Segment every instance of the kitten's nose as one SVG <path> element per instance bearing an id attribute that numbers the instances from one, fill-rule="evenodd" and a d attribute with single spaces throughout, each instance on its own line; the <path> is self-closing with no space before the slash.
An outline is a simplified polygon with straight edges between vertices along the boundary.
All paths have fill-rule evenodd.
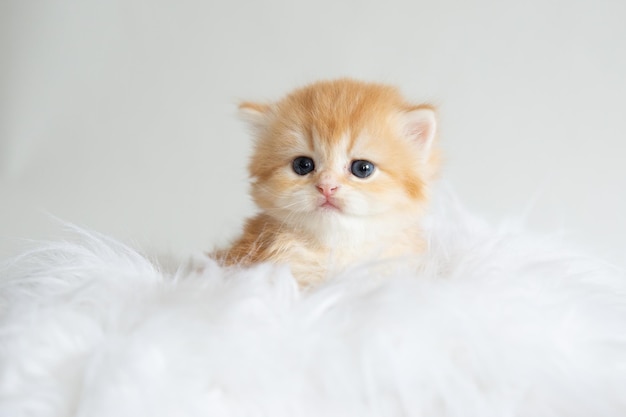
<path id="1" fill-rule="evenodd" d="M 333 195 L 337 190 L 338 189 L 338 185 L 330 184 L 317 184 L 316 187 L 320 193 L 321 193 L 326 197 Z"/>

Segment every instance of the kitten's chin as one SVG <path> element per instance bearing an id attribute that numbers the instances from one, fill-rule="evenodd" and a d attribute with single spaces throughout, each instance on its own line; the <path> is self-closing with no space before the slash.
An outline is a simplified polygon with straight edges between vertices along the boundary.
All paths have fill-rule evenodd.
<path id="1" fill-rule="evenodd" d="M 323 247 L 341 247 L 350 248 L 377 247 L 384 243 L 389 237 L 393 237 L 392 242 L 396 241 L 398 235 L 404 235 L 407 230 L 414 229 L 413 225 L 419 217 L 415 215 L 404 215 L 395 211 L 379 215 L 351 214 L 346 208 L 328 207 L 318 206 L 310 210 L 296 212 L 270 211 L 265 211 L 279 223 L 281 231 L 293 233 L 296 238 L 308 244 L 315 243 Z"/>

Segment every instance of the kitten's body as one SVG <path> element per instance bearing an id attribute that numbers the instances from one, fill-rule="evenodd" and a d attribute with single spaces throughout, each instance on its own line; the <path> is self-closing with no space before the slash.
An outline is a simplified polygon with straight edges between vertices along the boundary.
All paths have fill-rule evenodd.
<path id="1" fill-rule="evenodd" d="M 264 261 L 288 264 L 298 281 L 305 286 L 317 283 L 357 261 L 410 257 L 420 252 L 422 245 L 419 222 L 429 183 L 437 170 L 437 158 L 432 149 L 435 131 L 434 110 L 428 105 L 411 106 L 391 87 L 348 80 L 317 83 L 295 91 L 277 103 L 271 104 L 244 103 L 240 106 L 253 125 L 257 139 L 256 146 L 249 168 L 252 179 L 252 196 L 262 212 L 246 222 L 243 234 L 230 248 L 212 254 L 225 265 L 247 265 Z"/>

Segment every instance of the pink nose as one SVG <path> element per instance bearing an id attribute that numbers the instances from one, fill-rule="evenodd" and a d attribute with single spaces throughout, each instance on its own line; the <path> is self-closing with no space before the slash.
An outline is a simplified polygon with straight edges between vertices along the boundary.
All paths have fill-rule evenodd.
<path id="1" fill-rule="evenodd" d="M 338 187 L 337 185 L 327 184 L 319 184 L 315 186 L 321 194 L 322 193 L 325 197 L 327 197 L 332 195 L 337 191 Z"/>

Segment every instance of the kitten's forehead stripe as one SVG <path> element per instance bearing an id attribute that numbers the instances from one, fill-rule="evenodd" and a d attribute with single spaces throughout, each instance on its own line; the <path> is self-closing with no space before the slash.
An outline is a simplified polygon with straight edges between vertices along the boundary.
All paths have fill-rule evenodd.
<path id="1" fill-rule="evenodd" d="M 315 151 L 315 143 L 318 139 L 319 136 L 314 126 L 307 126 L 307 131 L 306 138 L 308 146 L 311 151 Z"/>
<path id="2" fill-rule="evenodd" d="M 354 150 L 355 145 L 359 136 L 359 132 L 353 129 L 352 129 L 347 132 L 348 143 L 347 150 L 348 154 L 352 155 Z"/>

